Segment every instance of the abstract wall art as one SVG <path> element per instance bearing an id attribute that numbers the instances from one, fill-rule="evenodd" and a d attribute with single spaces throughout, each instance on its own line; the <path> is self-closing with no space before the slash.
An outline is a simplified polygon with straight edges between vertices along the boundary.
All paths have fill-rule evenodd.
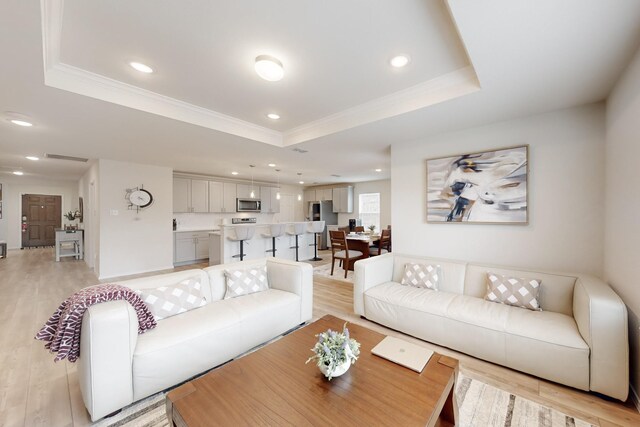
<path id="1" fill-rule="evenodd" d="M 528 145 L 520 146 L 452 156 L 427 160 L 427 223 L 517 224 L 528 224 Z"/>

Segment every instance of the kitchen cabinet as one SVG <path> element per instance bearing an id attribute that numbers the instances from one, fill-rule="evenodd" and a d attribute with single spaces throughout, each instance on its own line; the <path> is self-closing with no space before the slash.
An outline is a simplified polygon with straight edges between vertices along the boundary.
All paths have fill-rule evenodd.
<path id="1" fill-rule="evenodd" d="M 174 265 L 182 265 L 192 263 L 203 260 L 208 259 L 209 255 L 209 231 L 198 231 L 194 232 L 174 232 Z"/>
<path id="2" fill-rule="evenodd" d="M 333 213 L 353 213 L 353 186 L 347 186 L 345 187 L 339 187 L 333 189 Z"/>
<path id="3" fill-rule="evenodd" d="M 173 212 L 178 213 L 194 213 L 209 212 L 209 194 L 208 190 L 209 184 L 207 180 L 202 180 L 183 178 L 173 178 Z"/>
<path id="4" fill-rule="evenodd" d="M 232 213 L 236 212 L 236 184 L 211 181 L 209 181 L 209 203 L 208 212 L 215 213 Z"/>
<path id="5" fill-rule="evenodd" d="M 280 201 L 277 196 L 279 189 L 275 187 L 260 187 L 261 203 L 261 213 L 280 213 Z"/>
<path id="6" fill-rule="evenodd" d="M 236 186 L 237 194 L 237 198 L 244 199 L 251 199 L 251 195 L 252 187 L 251 185 L 243 184 L 237 184 Z M 256 186 L 253 186 L 254 195 L 254 199 L 261 199 L 260 194 L 260 187 Z"/>
<path id="7" fill-rule="evenodd" d="M 316 190 L 316 197 L 317 201 L 332 201 L 333 199 L 333 189 L 329 188 L 330 189 L 326 189 Z"/>
<path id="8" fill-rule="evenodd" d="M 304 200 L 305 204 L 311 202 L 318 201 L 318 199 L 316 197 L 316 190 L 305 190 L 304 193 Z"/>

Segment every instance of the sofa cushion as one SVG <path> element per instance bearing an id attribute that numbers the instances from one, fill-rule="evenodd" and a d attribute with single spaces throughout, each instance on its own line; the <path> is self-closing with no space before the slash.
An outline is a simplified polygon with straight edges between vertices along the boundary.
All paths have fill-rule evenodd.
<path id="1" fill-rule="evenodd" d="M 408 263 L 405 264 L 404 273 L 401 281 L 401 285 L 407 285 L 417 287 L 426 288 L 434 290 L 438 290 L 442 275 L 440 265 L 434 264 L 426 264 Z"/>
<path id="2" fill-rule="evenodd" d="M 487 272 L 487 291 L 485 296 L 485 300 L 533 310 L 541 310 L 538 300 L 538 296 L 540 289 L 540 280 L 536 279 L 512 277 L 496 274 L 491 272 Z"/>
<path id="3" fill-rule="evenodd" d="M 497 331 L 503 332 L 505 328 L 510 311 L 516 308 L 505 305 L 492 303 L 479 298 L 471 297 L 464 295 L 457 295 L 448 307 L 446 315 L 447 317 L 464 323 Z"/>
<path id="4" fill-rule="evenodd" d="M 369 289 L 366 293 L 366 297 L 397 306 L 404 307 L 414 310 L 442 316 L 446 315 L 448 307 L 455 298 L 456 294 L 444 292 L 439 292 L 429 289 L 402 285 L 396 282 L 387 282 Z"/>
<path id="5" fill-rule="evenodd" d="M 259 266 L 241 269 L 226 269 L 224 273 L 226 278 L 226 291 L 224 299 L 234 298 L 237 297 L 267 290 L 268 288 L 267 270 L 266 265 Z"/>
<path id="6" fill-rule="evenodd" d="M 183 280 L 175 284 L 163 286 L 157 288 L 141 289 L 135 291 L 147 305 L 156 320 L 161 320 L 206 305 L 206 299 L 202 293 L 201 275 Z"/>
<path id="7" fill-rule="evenodd" d="M 449 292 L 463 295 L 464 291 L 465 269 L 467 264 L 464 262 L 459 262 L 434 258 L 422 257 L 407 255 L 393 253 L 393 268 L 392 281 L 400 283 L 404 272 L 404 266 L 408 263 L 427 264 L 440 265 L 442 275 L 442 279 L 439 285 L 439 291 Z"/>

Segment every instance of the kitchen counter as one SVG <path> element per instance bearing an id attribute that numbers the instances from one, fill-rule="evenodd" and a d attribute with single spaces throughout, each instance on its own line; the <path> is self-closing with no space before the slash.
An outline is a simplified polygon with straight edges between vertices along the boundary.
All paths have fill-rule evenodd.
<path id="1" fill-rule="evenodd" d="M 198 232 L 203 231 L 201 232 L 215 231 L 221 229 L 217 226 L 211 226 L 213 227 L 203 228 L 188 228 L 173 230 L 174 233 L 185 232 Z"/>
<path id="2" fill-rule="evenodd" d="M 209 264 L 214 265 L 239 261 L 239 257 L 233 257 L 239 254 L 239 242 L 229 240 L 228 236 L 233 236 L 233 229 L 240 225 L 256 228 L 253 238 L 244 242 L 244 259 L 246 260 L 262 258 L 272 256 L 272 252 L 266 252 L 272 248 L 272 237 L 264 237 L 262 233 L 268 233 L 271 222 L 261 224 L 229 224 L 221 225 L 219 231 L 208 232 L 210 245 L 209 252 Z M 285 234 L 276 239 L 276 258 L 295 260 L 295 237 L 286 233 L 293 230 L 293 225 L 299 222 L 278 223 L 285 224 Z M 307 232 L 309 223 L 305 221 L 305 232 L 298 239 L 300 262 L 314 257 L 313 247 L 314 234 Z"/>

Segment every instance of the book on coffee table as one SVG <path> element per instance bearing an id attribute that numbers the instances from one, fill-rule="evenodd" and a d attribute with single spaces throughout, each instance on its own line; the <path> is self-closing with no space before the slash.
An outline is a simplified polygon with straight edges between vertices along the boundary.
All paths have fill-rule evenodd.
<path id="1" fill-rule="evenodd" d="M 394 337 L 387 336 L 371 350 L 373 354 L 420 373 L 434 353 L 433 351 Z"/>

